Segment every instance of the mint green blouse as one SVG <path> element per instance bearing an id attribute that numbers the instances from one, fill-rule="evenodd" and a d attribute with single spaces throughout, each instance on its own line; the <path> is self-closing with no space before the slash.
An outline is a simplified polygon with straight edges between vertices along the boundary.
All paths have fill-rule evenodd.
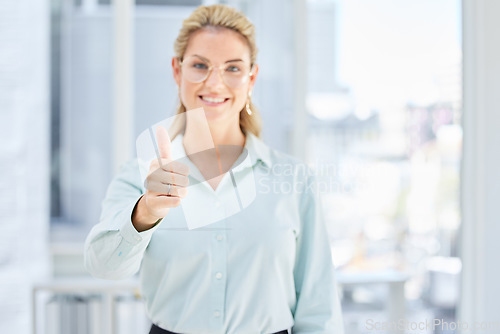
<path id="1" fill-rule="evenodd" d="M 188 159 L 184 161 L 190 168 L 190 183 L 198 185 L 188 188 L 188 195 L 183 201 L 191 197 L 191 202 L 171 210 L 161 222 L 151 229 L 140 233 L 136 231 L 131 222 L 131 214 L 136 203 L 145 191 L 141 175 L 147 174 L 148 164 L 136 161 L 125 164 L 110 184 L 102 208 L 100 222 L 93 227 L 85 242 L 85 266 L 93 276 L 108 279 L 122 279 L 140 273 L 141 290 L 149 317 L 158 326 L 173 332 L 188 334 L 240 334 L 271 333 L 290 328 L 294 334 L 332 334 L 343 333 L 342 317 L 328 237 L 322 217 L 320 202 L 311 175 L 306 168 L 293 158 L 270 148 L 255 136 L 248 134 L 245 145 L 247 155 L 246 162 L 225 175 L 215 191 L 203 180 L 199 170 Z M 172 141 L 172 150 L 177 157 L 185 156 L 181 135 Z M 239 205 L 235 210 L 234 201 L 235 186 Z"/>

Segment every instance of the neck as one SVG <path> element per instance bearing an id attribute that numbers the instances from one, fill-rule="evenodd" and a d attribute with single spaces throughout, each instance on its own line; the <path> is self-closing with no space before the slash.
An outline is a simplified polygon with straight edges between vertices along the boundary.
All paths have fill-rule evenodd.
<path id="1" fill-rule="evenodd" d="M 191 142 L 195 142 L 201 140 L 205 141 L 209 137 L 208 130 L 215 145 L 230 145 L 245 146 L 245 134 L 241 131 L 239 121 L 237 125 L 231 124 L 229 127 L 228 124 L 222 124 L 208 123 L 208 129 L 204 126 L 200 126 L 194 122 L 190 122 L 188 121 L 186 125 L 186 130 L 184 134 L 184 140 Z"/>
<path id="2" fill-rule="evenodd" d="M 244 146 L 245 140 L 245 136 L 238 125 L 237 127 L 224 127 L 210 124 L 209 126 L 211 135 L 214 143 L 216 146 L 221 145 L 225 145 Z"/>

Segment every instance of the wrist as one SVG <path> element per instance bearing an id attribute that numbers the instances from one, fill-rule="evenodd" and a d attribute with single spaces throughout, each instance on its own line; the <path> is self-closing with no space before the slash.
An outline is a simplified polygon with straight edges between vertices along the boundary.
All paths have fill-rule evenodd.
<path id="1" fill-rule="evenodd" d="M 132 223 L 138 232 L 142 232 L 151 228 L 157 225 L 164 217 L 158 217 L 150 213 L 146 205 L 144 194 L 137 202 L 132 213 Z"/>

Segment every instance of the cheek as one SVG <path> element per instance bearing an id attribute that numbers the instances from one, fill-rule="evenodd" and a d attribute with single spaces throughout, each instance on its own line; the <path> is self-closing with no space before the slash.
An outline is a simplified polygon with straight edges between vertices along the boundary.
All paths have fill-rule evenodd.
<path id="1" fill-rule="evenodd" d="M 185 81 L 181 83 L 179 94 L 182 102 L 186 107 L 188 107 L 195 101 L 197 97 L 196 93 L 197 89 L 197 84 L 193 84 Z"/>
<path id="2" fill-rule="evenodd" d="M 248 96 L 248 88 L 244 87 L 246 88 L 238 88 L 238 90 L 233 91 L 233 95 L 235 99 L 235 103 L 239 106 L 237 107 L 242 107 L 246 104 Z"/>

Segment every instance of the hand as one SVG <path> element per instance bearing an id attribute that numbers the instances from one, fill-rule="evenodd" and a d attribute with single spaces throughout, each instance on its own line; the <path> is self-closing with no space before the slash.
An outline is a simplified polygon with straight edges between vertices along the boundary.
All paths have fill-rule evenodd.
<path id="1" fill-rule="evenodd" d="M 133 215 L 133 222 L 137 229 L 147 230 L 158 220 L 166 216 L 170 208 L 177 207 L 181 201 L 187 194 L 189 167 L 185 164 L 176 161 L 172 161 L 171 150 L 171 143 L 168 133 L 165 128 L 159 126 L 156 132 L 159 155 L 159 159 L 152 160 L 146 182 L 146 192 L 140 200 L 137 205 Z"/>

